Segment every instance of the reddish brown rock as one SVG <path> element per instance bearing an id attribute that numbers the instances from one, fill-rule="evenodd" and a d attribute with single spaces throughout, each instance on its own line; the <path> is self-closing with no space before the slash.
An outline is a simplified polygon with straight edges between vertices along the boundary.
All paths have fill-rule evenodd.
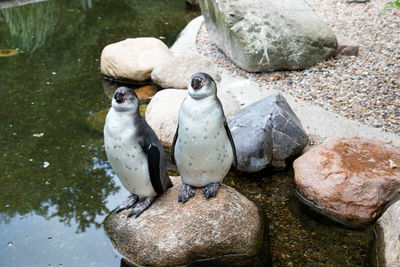
<path id="1" fill-rule="evenodd" d="M 400 168 L 395 166 L 400 166 L 400 150 L 378 141 L 356 137 L 350 138 L 332 138 L 321 145 L 309 151 L 300 157 L 294 162 L 295 180 L 298 192 L 310 206 L 327 216 L 354 227 L 361 227 L 374 221 L 380 214 L 387 203 L 395 198 L 400 193 Z"/>
<path id="2" fill-rule="evenodd" d="M 135 89 L 135 93 L 136 93 L 141 103 L 149 103 L 152 97 L 157 93 L 157 88 L 156 90 L 155 86 L 150 85 L 146 85 L 139 88 Z"/>
<path id="3" fill-rule="evenodd" d="M 239 255 L 254 256 L 260 247 L 263 234 L 261 219 L 256 205 L 232 188 L 225 185 L 221 186 L 216 198 L 206 199 L 200 189 L 196 189 L 196 195 L 186 203 L 178 203 L 177 197 L 181 184 L 180 177 L 171 177 L 174 185 L 162 195 L 156 198 L 152 205 L 137 218 L 127 218 L 128 211 L 124 211 L 118 214 L 112 213 L 104 221 L 105 229 L 114 245 L 121 254 L 133 262 L 141 266 L 168 266 L 185 265 L 199 259 L 209 259 L 224 255 Z"/>

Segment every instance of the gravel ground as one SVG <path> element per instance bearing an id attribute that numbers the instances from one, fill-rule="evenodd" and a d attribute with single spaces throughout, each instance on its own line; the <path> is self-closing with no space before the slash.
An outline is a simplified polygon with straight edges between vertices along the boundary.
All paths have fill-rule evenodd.
<path id="1" fill-rule="evenodd" d="M 241 76 L 257 82 L 260 86 L 281 90 L 303 100 L 317 104 L 328 110 L 357 121 L 396 134 L 400 134 L 400 10 L 391 10 L 383 15 L 379 14 L 388 0 L 372 0 L 368 3 L 347 3 L 343 0 L 306 0 L 319 16 L 325 19 L 335 32 L 359 44 L 360 47 L 358 57 L 338 56 L 320 63 L 312 68 L 301 71 L 284 71 L 265 73 L 249 73 L 239 68 L 223 54 L 211 40 L 204 25 L 201 28 L 197 38 L 197 48 L 200 53 L 210 58 L 218 67 L 227 69 L 234 76 Z"/>

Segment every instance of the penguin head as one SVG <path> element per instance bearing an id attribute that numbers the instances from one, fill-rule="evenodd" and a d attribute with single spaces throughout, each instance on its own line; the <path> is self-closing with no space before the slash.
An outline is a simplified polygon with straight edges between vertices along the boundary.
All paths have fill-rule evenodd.
<path id="1" fill-rule="evenodd" d="M 209 75 L 205 73 L 197 73 L 193 75 L 192 76 L 188 85 L 188 92 L 191 97 L 195 99 L 199 99 L 207 97 L 212 95 L 216 95 L 217 89 L 216 84 L 213 78 Z"/>
<path id="2" fill-rule="evenodd" d="M 138 107 L 139 103 L 138 98 L 135 92 L 131 89 L 127 87 L 123 86 L 118 88 L 117 88 L 113 96 L 112 101 L 112 106 L 115 110 L 120 111 L 134 111 L 138 110 Z"/>

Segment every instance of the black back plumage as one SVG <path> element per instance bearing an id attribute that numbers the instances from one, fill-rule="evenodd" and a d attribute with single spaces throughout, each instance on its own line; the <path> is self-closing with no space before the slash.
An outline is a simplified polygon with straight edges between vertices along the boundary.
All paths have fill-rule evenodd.
<path id="1" fill-rule="evenodd" d="M 158 194 L 160 194 L 172 186 L 172 183 L 167 173 L 166 166 L 166 159 L 164 150 L 157 136 L 152 129 L 148 124 L 141 116 L 138 109 L 133 118 L 135 127 L 137 131 L 135 137 L 138 141 L 146 155 L 147 155 L 149 172 L 151 182 L 154 189 Z"/>

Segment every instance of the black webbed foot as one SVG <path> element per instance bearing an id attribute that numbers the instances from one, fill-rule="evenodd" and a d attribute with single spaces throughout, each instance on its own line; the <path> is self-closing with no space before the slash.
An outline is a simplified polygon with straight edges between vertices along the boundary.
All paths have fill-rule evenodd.
<path id="1" fill-rule="evenodd" d="M 134 206 L 134 205 L 138 199 L 138 196 L 134 194 L 131 194 L 125 201 L 115 208 L 115 213 L 118 213 L 122 211 L 123 210 L 128 209 Z"/>
<path id="2" fill-rule="evenodd" d="M 127 217 L 131 217 L 131 216 L 135 215 L 135 218 L 139 217 L 140 214 L 146 209 L 150 206 L 154 199 L 154 197 L 147 197 L 140 203 L 138 203 L 128 215 Z"/>
<path id="3" fill-rule="evenodd" d="M 207 199 L 211 197 L 216 197 L 217 193 L 219 189 L 219 183 L 212 183 L 208 185 L 202 191 L 204 195 Z"/>
<path id="4" fill-rule="evenodd" d="M 190 185 L 183 183 L 179 193 L 178 196 L 178 202 L 182 202 L 183 203 L 187 202 L 190 198 L 194 197 L 195 193 L 194 189 Z"/>

